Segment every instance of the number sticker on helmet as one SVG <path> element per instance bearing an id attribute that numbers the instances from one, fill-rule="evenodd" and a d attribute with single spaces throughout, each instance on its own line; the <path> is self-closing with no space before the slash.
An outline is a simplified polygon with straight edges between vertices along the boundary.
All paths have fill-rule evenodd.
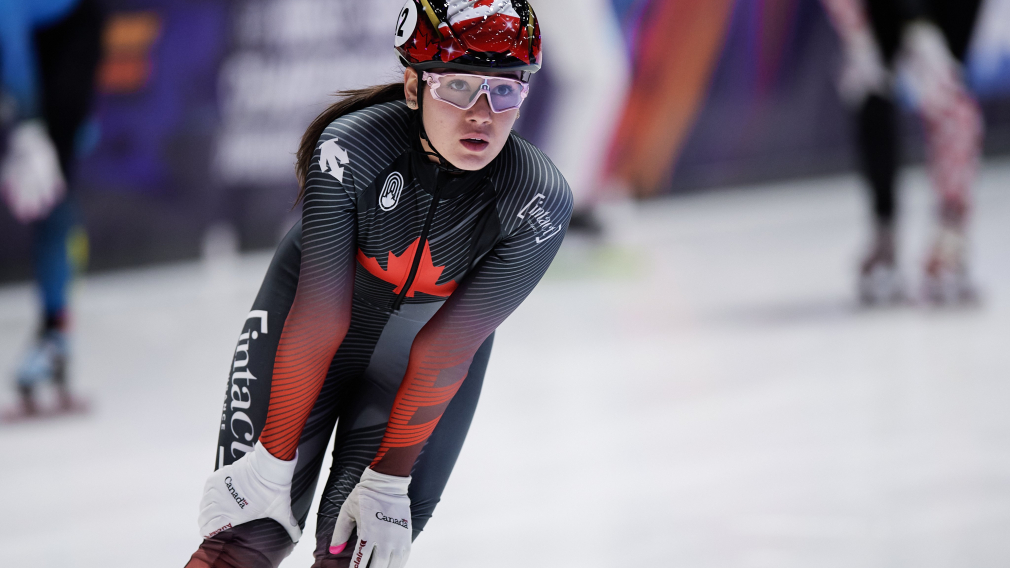
<path id="1" fill-rule="evenodd" d="M 395 47 L 401 47 L 412 38 L 417 25 L 418 11 L 414 0 L 408 0 L 398 14 L 394 36 L 394 41 Z"/>

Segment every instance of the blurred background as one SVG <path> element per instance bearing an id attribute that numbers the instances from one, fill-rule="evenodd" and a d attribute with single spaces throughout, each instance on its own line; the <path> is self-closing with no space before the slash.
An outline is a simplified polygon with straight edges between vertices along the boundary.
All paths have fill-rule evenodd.
<path id="1" fill-rule="evenodd" d="M 538 0 L 546 59 L 516 130 L 545 150 L 566 175 L 576 194 L 578 220 L 544 282 L 499 331 L 478 415 L 442 503 L 415 547 L 410 566 L 541 565 L 992 567 L 1010 564 L 1010 331 L 1010 0 L 983 0 L 958 76 L 981 110 L 985 128 L 963 253 L 974 285 L 971 302 L 923 303 L 918 292 L 937 227 L 938 193 L 922 99 L 898 77 L 896 131 L 901 165 L 895 263 L 907 291 L 903 300 L 870 307 L 860 300 L 860 263 L 876 237 L 870 195 L 860 174 L 859 126 L 837 86 L 848 56 L 843 28 L 819 0 Z M 389 38 L 401 0 L 105 0 L 94 105 L 76 140 L 77 164 L 70 191 L 87 237 L 73 248 L 83 269 L 70 292 L 70 384 L 88 410 L 66 417 L 0 423 L 0 564 L 7 566 L 183 566 L 199 542 L 195 516 L 204 478 L 213 469 L 217 422 L 233 344 L 278 240 L 297 218 L 294 154 L 302 132 L 338 90 L 394 81 L 403 76 Z M 33 228 L 0 206 L 0 380 L 0 407 L 17 406 L 15 378 L 39 331 L 39 299 L 33 283 Z M 302 542 L 285 566 L 310 565 L 311 546 Z"/>

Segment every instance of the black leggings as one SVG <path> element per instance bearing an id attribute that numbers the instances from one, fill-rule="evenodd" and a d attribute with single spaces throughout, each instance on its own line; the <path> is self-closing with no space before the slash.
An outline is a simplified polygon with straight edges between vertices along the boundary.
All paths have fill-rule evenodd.
<path id="1" fill-rule="evenodd" d="M 102 49 L 101 43 L 104 15 L 96 0 L 82 0 L 73 11 L 53 24 L 35 31 L 34 42 L 38 60 L 40 107 L 70 190 L 74 189 L 73 176 L 78 135 L 91 110 L 95 92 L 95 79 Z M 68 241 L 73 230 L 80 222 L 76 204 L 72 196 L 55 206 L 47 217 L 32 224 L 35 273 L 42 294 L 44 313 L 44 330 L 65 326 L 69 286 L 74 269 L 68 249 Z"/>
<path id="2" fill-rule="evenodd" d="M 292 485 L 292 511 L 303 527 L 307 518 L 327 445 L 336 425 L 333 460 L 317 515 L 315 568 L 348 566 L 353 545 L 337 556 L 328 553 L 334 524 L 341 505 L 375 455 L 381 441 L 399 384 L 392 372 L 380 377 L 364 372 L 364 361 L 373 360 L 383 343 L 369 335 L 370 308 L 355 304 L 351 328 L 343 344 L 351 343 L 348 354 L 339 350 L 299 441 L 296 470 Z M 436 506 L 461 449 L 476 408 L 492 346 L 493 335 L 478 349 L 462 386 L 446 410 L 412 469 L 409 490 L 414 538 L 424 529 Z M 277 341 L 270 342 L 270 333 L 260 334 L 261 318 L 257 316 L 247 320 L 233 366 L 246 363 L 255 380 L 230 380 L 217 459 L 217 468 L 235 461 L 234 449 L 240 446 L 232 434 L 248 427 L 251 436 L 238 440 L 255 445 L 255 433 L 262 431 L 269 397 L 269 371 L 258 363 L 272 360 Z M 204 541 L 187 568 L 259 568 L 276 567 L 294 548 L 286 530 L 271 519 L 243 524 Z M 268 313 L 268 329 L 279 329 L 292 303 L 298 281 L 301 256 L 301 226 L 299 222 L 284 238 L 269 268 L 251 314 Z M 235 389 L 245 384 L 249 391 L 237 393 L 238 398 L 249 402 L 237 412 L 229 407 Z M 409 346 L 414 330 L 406 319 L 396 344 Z M 387 333 L 397 325 L 383 320 Z M 392 365 L 401 354 L 388 354 Z M 249 341 L 256 330 L 255 342 Z"/>
<path id="3" fill-rule="evenodd" d="M 42 114 L 46 121 L 49 133 L 56 148 L 65 177 L 70 178 L 72 174 L 77 139 L 80 128 L 91 111 L 95 93 L 96 72 L 102 55 L 102 33 L 105 16 L 97 0 L 81 0 L 76 8 L 64 18 L 49 26 L 36 31 L 33 37 L 38 59 Z"/>

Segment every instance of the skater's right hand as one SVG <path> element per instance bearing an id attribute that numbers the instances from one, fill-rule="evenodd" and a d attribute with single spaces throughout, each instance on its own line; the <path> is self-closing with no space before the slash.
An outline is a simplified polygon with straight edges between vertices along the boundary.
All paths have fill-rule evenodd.
<path id="1" fill-rule="evenodd" d="M 14 217 L 21 222 L 26 223 L 44 218 L 63 197 L 66 187 L 57 152 L 44 124 L 39 120 L 26 120 L 15 126 L 9 135 L 9 143 L 6 155 L 0 161 L 0 192 Z"/>
<path id="2" fill-rule="evenodd" d="M 346 548 L 352 531 L 356 526 L 358 539 L 352 552 L 350 568 L 404 568 L 410 552 L 412 536 L 410 501 L 407 492 L 411 478 L 394 476 L 379 473 L 367 468 L 343 504 L 337 519 L 331 542 L 330 552 L 337 555 Z"/>
<path id="3" fill-rule="evenodd" d="M 290 491 L 297 457 L 290 461 L 281 460 L 271 455 L 261 443 L 257 443 L 252 451 L 234 463 L 216 470 L 207 480 L 200 508 L 199 523 L 202 537 L 209 538 L 227 529 L 258 519 L 273 519 L 282 525 L 288 532 L 293 542 L 297 542 L 301 535 L 301 530 L 291 511 Z"/>

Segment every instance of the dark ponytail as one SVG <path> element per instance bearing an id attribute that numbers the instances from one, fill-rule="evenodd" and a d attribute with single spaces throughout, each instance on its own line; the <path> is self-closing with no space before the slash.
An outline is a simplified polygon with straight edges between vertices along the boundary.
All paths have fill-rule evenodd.
<path id="1" fill-rule="evenodd" d="M 296 203 L 301 201 L 305 193 L 305 186 L 317 143 L 324 131 L 331 122 L 345 115 L 373 105 L 401 100 L 405 100 L 404 83 L 399 82 L 384 85 L 352 90 L 341 91 L 336 94 L 343 98 L 329 107 L 313 121 L 303 136 L 297 153 L 296 166 L 296 175 L 300 188 Z"/>

